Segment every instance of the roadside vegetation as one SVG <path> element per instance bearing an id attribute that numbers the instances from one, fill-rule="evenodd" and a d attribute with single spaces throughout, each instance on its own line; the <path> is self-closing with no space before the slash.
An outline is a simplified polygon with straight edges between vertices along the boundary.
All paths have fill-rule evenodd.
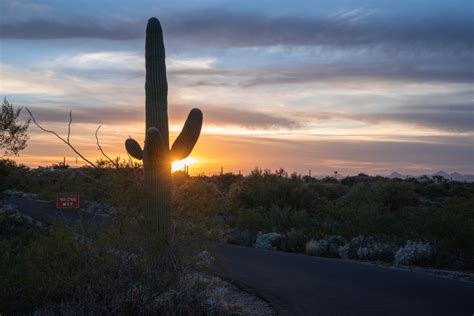
<path id="1" fill-rule="evenodd" d="M 209 177 L 191 177 L 182 172 L 173 173 L 173 216 L 176 229 L 187 235 L 199 235 L 200 239 L 214 240 L 241 245 L 323 256 L 392 262 L 396 264 L 413 264 L 448 269 L 473 271 L 474 264 L 474 184 L 449 181 L 445 179 L 389 179 L 381 177 L 371 177 L 363 174 L 338 180 L 333 178 L 317 179 L 295 174 L 288 175 L 284 170 L 274 171 L 256 169 L 246 176 L 227 174 Z M 3 159 L 0 171 L 4 179 L 1 190 L 15 190 L 37 193 L 44 199 L 53 200 L 57 194 L 68 192 L 80 193 L 84 200 L 94 201 L 119 213 L 127 212 L 139 215 L 143 207 L 139 193 L 142 175 L 139 167 L 123 161 L 118 168 L 103 162 L 104 168 L 60 169 L 28 169 Z"/>
<path id="2" fill-rule="evenodd" d="M 61 164 L 33 170 L 17 164 L 10 160 L 0 160 L 0 188 L 2 195 L 0 206 L 0 311 L 7 314 L 122 314 L 146 314 L 229 315 L 238 311 L 245 313 L 248 306 L 232 302 L 245 295 L 229 284 L 207 273 L 211 264 L 219 264 L 219 259 L 212 256 L 212 247 L 207 243 L 209 237 L 203 234 L 205 221 L 195 221 L 190 227 L 184 214 L 192 215 L 184 210 L 175 220 L 171 238 L 154 234 L 152 239 L 144 228 L 141 188 L 142 176 L 139 166 L 123 163 L 113 165 L 109 162 L 98 161 L 99 168 L 69 169 L 67 165 Z M 106 221 L 98 227 L 93 227 L 82 221 L 72 224 L 65 222 L 43 223 L 19 212 L 9 199 L 13 196 L 31 199 L 54 200 L 57 193 L 79 193 L 84 202 L 80 211 L 107 215 L 110 221 Z"/>

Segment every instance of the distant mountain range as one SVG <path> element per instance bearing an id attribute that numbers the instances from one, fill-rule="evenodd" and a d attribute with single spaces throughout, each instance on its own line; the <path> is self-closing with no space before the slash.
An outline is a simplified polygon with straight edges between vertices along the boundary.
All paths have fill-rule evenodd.
<path id="1" fill-rule="evenodd" d="M 466 182 L 474 182 L 474 175 L 463 175 L 457 172 L 454 172 L 450 174 L 446 172 L 442 171 L 439 171 L 435 173 L 430 175 L 424 175 L 432 178 L 435 176 L 440 176 L 448 180 Z M 413 177 L 414 178 L 420 178 L 424 176 L 421 176 L 403 175 L 397 172 L 394 172 L 387 177 L 393 179 L 395 178 L 404 179 Z"/>

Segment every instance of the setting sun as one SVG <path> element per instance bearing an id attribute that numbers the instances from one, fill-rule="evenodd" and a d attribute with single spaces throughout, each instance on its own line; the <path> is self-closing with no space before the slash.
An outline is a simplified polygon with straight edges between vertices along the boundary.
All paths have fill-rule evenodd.
<path id="1" fill-rule="evenodd" d="M 196 164 L 198 162 L 197 159 L 196 159 L 192 157 L 188 157 L 185 159 L 181 160 L 172 162 L 172 172 L 178 171 L 179 170 L 183 170 L 185 166 L 188 166 Z"/>

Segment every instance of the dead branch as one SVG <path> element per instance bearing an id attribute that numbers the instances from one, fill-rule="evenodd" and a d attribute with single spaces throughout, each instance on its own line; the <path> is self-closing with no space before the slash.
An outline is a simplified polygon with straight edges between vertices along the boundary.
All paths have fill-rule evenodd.
<path id="1" fill-rule="evenodd" d="M 54 135 L 68 146 L 79 156 L 90 165 L 94 168 L 97 168 L 97 166 L 86 158 L 78 151 L 76 149 L 70 142 L 70 131 L 72 120 L 72 111 L 70 111 L 70 117 L 68 127 L 68 131 L 67 140 L 62 137 L 57 133 L 55 131 L 46 129 L 39 124 L 31 112 L 28 108 L 25 108 L 26 110 L 37 127 L 43 131 L 46 132 L 50 133 Z"/>
<path id="2" fill-rule="evenodd" d="M 119 168 L 119 164 L 110 158 L 103 150 L 99 142 L 98 133 L 98 132 L 101 127 L 101 125 L 99 125 L 99 126 L 96 130 L 95 135 L 96 139 L 96 143 L 98 147 L 98 148 L 102 154 L 103 155 L 108 159 L 110 163 L 112 163 L 118 170 Z"/>
<path id="3" fill-rule="evenodd" d="M 68 143 L 70 138 L 70 134 L 72 119 L 72 110 L 70 110 L 69 117 L 68 130 L 67 141 Z"/>

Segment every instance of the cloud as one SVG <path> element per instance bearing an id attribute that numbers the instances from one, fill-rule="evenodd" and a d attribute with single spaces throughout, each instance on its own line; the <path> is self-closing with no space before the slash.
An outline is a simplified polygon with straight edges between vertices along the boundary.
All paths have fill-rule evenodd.
<path id="1" fill-rule="evenodd" d="M 474 132 L 474 107 L 465 105 L 461 105 L 460 108 L 452 110 L 447 107 L 438 107 L 438 109 L 428 108 L 423 111 L 417 111 L 394 113 L 373 113 L 353 116 L 360 120 L 373 123 L 394 122 L 412 125 L 430 129 L 457 132 Z"/>
<path id="2" fill-rule="evenodd" d="M 57 39 L 80 38 L 89 38 L 115 40 L 128 40 L 143 37 L 143 30 L 132 22 L 114 23 L 107 24 L 98 22 L 89 18 L 71 18 L 71 20 L 66 22 L 58 21 L 54 21 L 43 19 L 35 19 L 23 21 L 9 21 L 0 23 L 0 38 L 5 39 L 21 39 L 34 40 Z"/>
<path id="3" fill-rule="evenodd" d="M 75 68 L 88 70 L 95 69 L 122 69 L 124 70 L 129 69 L 136 70 L 144 68 L 144 57 L 133 52 L 123 51 L 99 51 L 95 52 L 81 53 L 70 56 L 61 56 L 57 58 L 51 63 L 46 65 L 49 66 L 58 67 Z"/>
<path id="4" fill-rule="evenodd" d="M 286 66 L 269 65 L 253 71 L 254 79 L 244 80 L 239 84 L 243 87 L 250 87 L 262 85 L 302 84 L 304 83 L 334 81 L 342 82 L 346 81 L 363 80 L 403 81 L 424 82 L 474 82 L 474 73 L 468 65 L 470 61 L 461 59 L 450 62 L 446 60 L 408 60 L 398 59 L 390 62 L 368 61 L 362 63 L 351 62 L 324 64 L 313 64 Z"/>
<path id="5" fill-rule="evenodd" d="M 72 55 L 60 56 L 51 62 L 46 62 L 45 66 L 57 68 L 74 68 L 86 70 L 90 70 L 97 69 L 101 70 L 106 69 L 114 69 L 144 71 L 145 65 L 145 59 L 144 54 L 139 54 L 132 51 L 98 51 L 94 52 L 79 53 Z M 184 58 L 168 57 L 166 60 L 167 71 L 178 73 L 185 71 L 206 71 L 212 69 L 216 62 L 216 58 Z"/>
<path id="6" fill-rule="evenodd" d="M 68 111 L 72 109 L 73 122 L 80 123 L 101 124 L 140 123 L 144 122 L 145 112 L 144 106 L 139 108 L 107 107 L 75 106 L 69 109 L 52 105 L 46 106 L 38 104 L 34 104 L 29 107 L 40 122 L 59 123 L 67 123 L 68 117 Z M 291 119 L 266 113 L 248 110 L 227 108 L 210 106 L 202 106 L 201 108 L 204 112 L 205 125 L 230 126 L 234 126 L 249 129 L 293 129 L 299 127 L 299 123 Z M 169 106 L 169 114 L 170 124 L 183 124 L 186 116 L 194 106 L 177 104 L 173 104 Z"/>
<path id="7" fill-rule="evenodd" d="M 469 48 L 472 42 L 473 25 L 469 15 L 463 16 L 451 16 L 448 11 L 441 21 L 438 16 L 420 16 L 415 19 L 391 19 L 381 16 L 354 22 L 352 18 L 346 19 L 340 18 L 320 17 L 269 16 L 253 14 L 240 14 L 218 11 L 195 12 L 174 18 L 165 17 L 164 21 L 169 37 L 175 37 L 184 42 L 214 47 L 251 47 L 281 45 L 317 45 L 342 47 L 387 44 L 429 44 L 441 47 L 445 45 L 454 45 Z"/>
<path id="8" fill-rule="evenodd" d="M 72 114 L 73 123 L 101 124 L 128 123 L 144 121 L 144 112 L 131 108 L 94 107 L 89 107 L 77 106 L 69 108 L 63 106 L 61 107 L 47 106 L 33 105 L 31 106 L 27 106 L 32 112 L 36 119 L 41 123 L 43 122 L 48 123 L 62 123 L 67 124 L 69 117 L 69 110 L 73 111 Z"/>
<path id="9" fill-rule="evenodd" d="M 249 129 L 294 129 L 299 127 L 300 125 L 297 121 L 290 118 L 267 113 L 248 110 L 244 110 L 245 106 L 239 106 L 239 108 L 229 108 L 210 106 L 203 106 L 204 118 L 206 124 L 210 124 L 223 126 L 230 125 L 243 127 Z M 172 105 L 170 108 L 171 117 L 182 116 L 189 111 L 192 107 L 180 105 Z"/>
<path id="10" fill-rule="evenodd" d="M 357 46 L 369 46 L 387 44 L 399 46 L 407 44 L 416 45 L 420 48 L 424 45 L 436 46 L 442 49 L 444 45 L 468 48 L 472 47 L 472 37 L 474 29 L 470 15 L 460 15 L 449 12 L 445 12 L 442 20 L 437 14 L 413 17 L 409 16 L 394 19 L 383 15 L 374 15 L 354 21 L 352 17 L 332 17 L 316 16 L 312 17 L 292 16 L 273 16 L 245 13 L 233 13 L 220 11 L 194 12 L 173 18 L 164 17 L 164 25 L 169 38 L 176 38 L 181 42 L 198 44 L 203 46 L 218 47 L 252 47 L 282 45 L 299 46 L 315 45 L 340 47 Z"/>
<path id="11" fill-rule="evenodd" d="M 31 13 L 36 14 L 40 12 L 50 11 L 54 8 L 50 5 L 42 3 L 37 3 L 29 1 L 15 0 L 3 0 L 0 6 L 0 10 L 4 13 L 10 14 L 27 13 Z"/>
<path id="12" fill-rule="evenodd" d="M 384 123 L 393 123 L 405 125 L 414 125 L 425 129 L 452 132 L 461 132 L 465 133 L 474 132 L 474 106 L 470 104 L 455 104 L 451 105 L 431 104 L 425 105 L 417 104 L 410 106 L 401 106 L 395 109 L 392 109 L 386 112 L 363 112 L 353 113 L 319 112 L 314 114 L 314 119 L 321 120 L 351 120 L 366 123 L 380 125 Z M 313 118 L 313 115 L 306 113 L 305 116 Z"/>
<path id="13" fill-rule="evenodd" d="M 472 48 L 472 38 L 474 27 L 470 15 L 445 11 L 442 19 L 435 14 L 414 16 L 408 15 L 397 18 L 390 17 L 382 14 L 361 14 L 360 10 L 327 16 L 317 16 L 309 17 L 284 15 L 274 16 L 252 13 L 237 13 L 222 10 L 190 11 L 160 16 L 164 27 L 166 40 L 185 45 L 204 47 L 256 47 L 282 45 L 294 46 L 303 45 L 317 45 L 338 47 L 359 46 L 369 46 L 385 44 L 394 45 L 415 45 L 414 48 L 423 49 L 423 45 L 435 46 L 439 48 L 452 47 L 467 49 Z M 144 37 L 145 21 L 118 20 L 102 22 L 82 17 L 65 20 L 32 19 L 24 21 L 8 21 L 0 24 L 0 38 L 21 39 L 93 38 L 116 40 L 126 40 Z"/>

